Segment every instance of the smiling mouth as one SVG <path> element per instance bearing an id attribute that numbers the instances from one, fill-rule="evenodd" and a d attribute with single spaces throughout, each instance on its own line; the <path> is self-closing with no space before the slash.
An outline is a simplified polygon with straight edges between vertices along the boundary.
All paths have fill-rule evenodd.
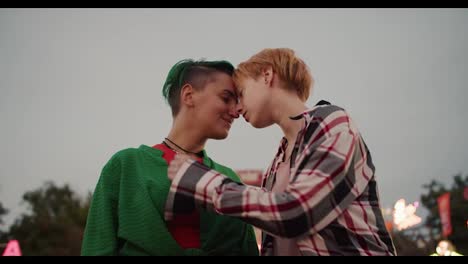
<path id="1" fill-rule="evenodd" d="M 222 120 L 228 124 L 230 127 L 232 125 L 233 121 L 234 120 L 229 120 L 222 118 Z"/>

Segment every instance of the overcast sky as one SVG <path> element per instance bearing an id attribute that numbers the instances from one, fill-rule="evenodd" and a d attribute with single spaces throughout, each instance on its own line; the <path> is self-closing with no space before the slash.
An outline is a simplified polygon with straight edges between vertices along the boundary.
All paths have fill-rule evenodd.
<path id="1" fill-rule="evenodd" d="M 468 142 L 465 138 L 468 132 L 467 104 L 468 94 L 468 9 L 0 9 L 0 200 L 9 211 L 3 230 L 25 209 L 19 202 L 25 192 L 39 188 L 45 181 L 50 180 L 61 186 L 66 182 L 81 195 L 94 189 L 101 170 L 113 153 L 125 148 L 160 143 L 169 131 L 172 120 L 169 108 L 162 98 L 161 91 L 167 72 L 174 63 L 184 58 L 227 59 L 236 65 L 264 48 L 288 47 L 294 49 L 308 64 L 316 81 L 313 93 L 307 103 L 311 107 L 322 98 L 345 108 L 355 120 L 373 156 L 383 207 L 392 207 L 397 199 L 404 198 L 410 202 L 419 200 L 424 185 L 434 179 L 449 184 L 456 173 L 468 174 Z M 282 134 L 278 127 L 257 130 L 240 118 L 234 123 L 228 138 L 223 141 L 209 141 L 206 148 L 212 158 L 235 169 L 265 169 L 274 155 Z"/>

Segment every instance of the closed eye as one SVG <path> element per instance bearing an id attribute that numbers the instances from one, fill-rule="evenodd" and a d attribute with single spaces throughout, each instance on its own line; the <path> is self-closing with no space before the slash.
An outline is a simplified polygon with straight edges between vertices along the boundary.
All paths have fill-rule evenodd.
<path id="1" fill-rule="evenodd" d="M 224 103 L 228 104 L 229 103 L 231 98 L 229 97 L 223 96 L 221 97 L 224 102 Z"/>
<path id="2" fill-rule="evenodd" d="M 233 92 L 228 90 L 224 90 L 222 95 L 221 96 L 222 100 L 227 104 L 236 103 L 237 101 L 237 97 Z"/>

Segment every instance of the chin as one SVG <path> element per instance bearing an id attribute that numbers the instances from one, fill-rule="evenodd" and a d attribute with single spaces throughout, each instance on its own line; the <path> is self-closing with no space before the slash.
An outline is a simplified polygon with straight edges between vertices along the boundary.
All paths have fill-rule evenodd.
<path id="1" fill-rule="evenodd" d="M 273 124 L 271 123 L 264 123 L 252 122 L 253 121 L 249 122 L 253 127 L 258 129 L 265 128 Z"/>
<path id="2" fill-rule="evenodd" d="M 267 126 L 260 125 L 256 125 L 252 124 L 253 127 L 259 129 L 261 129 L 267 127 Z"/>
<path id="3" fill-rule="evenodd" d="M 211 139 L 220 140 L 227 138 L 228 134 L 229 131 L 225 131 L 227 132 L 222 132 L 214 134 L 210 136 Z"/>

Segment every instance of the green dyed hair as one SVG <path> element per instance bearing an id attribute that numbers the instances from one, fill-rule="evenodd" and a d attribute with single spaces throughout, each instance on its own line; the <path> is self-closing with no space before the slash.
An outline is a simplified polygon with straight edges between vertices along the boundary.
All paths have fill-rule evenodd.
<path id="1" fill-rule="evenodd" d="M 191 59 L 185 59 L 176 63 L 170 70 L 163 86 L 162 94 L 170 106 L 172 111 L 172 115 L 176 116 L 180 109 L 180 92 L 182 87 L 186 84 L 190 84 L 196 89 L 203 89 L 207 83 L 215 73 L 225 73 L 232 76 L 235 67 L 229 62 L 224 60 L 216 61 L 207 61 L 203 60 L 195 61 Z"/>

